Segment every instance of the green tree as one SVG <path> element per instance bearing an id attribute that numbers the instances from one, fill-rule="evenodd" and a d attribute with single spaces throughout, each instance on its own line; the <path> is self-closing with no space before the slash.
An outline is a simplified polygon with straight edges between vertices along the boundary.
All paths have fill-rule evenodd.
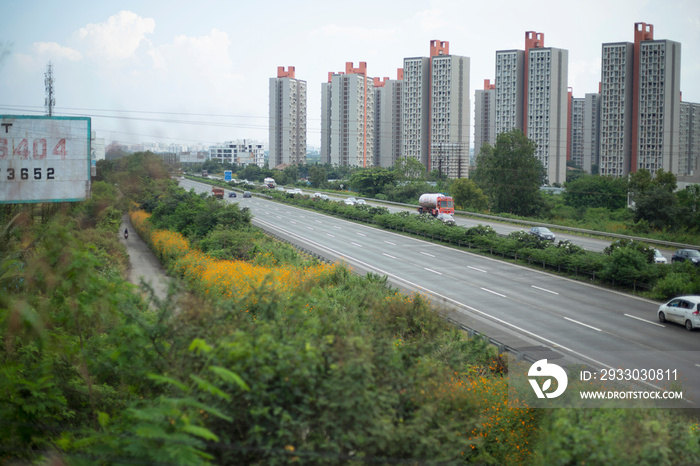
<path id="1" fill-rule="evenodd" d="M 683 226 L 691 230 L 700 231 L 700 185 L 694 184 L 687 187 L 677 193 L 680 212 L 679 219 L 684 222 Z"/>
<path id="2" fill-rule="evenodd" d="M 629 189 L 630 199 L 636 202 L 638 196 L 643 195 L 650 187 L 652 183 L 652 177 L 650 172 L 647 169 L 643 168 L 629 174 Z"/>
<path id="3" fill-rule="evenodd" d="M 507 212 L 519 215 L 531 215 L 537 212 L 542 203 L 539 188 L 545 181 L 546 173 L 542 164 L 535 156 L 535 143 L 530 140 L 519 130 L 513 130 L 498 135 L 495 147 L 486 144 L 483 146 L 476 162 L 477 165 L 473 179 L 489 198 L 494 209 L 498 212 Z"/>
<path id="4" fill-rule="evenodd" d="M 474 181 L 467 178 L 460 178 L 453 181 L 450 188 L 450 193 L 454 200 L 456 206 L 458 206 L 464 209 L 472 209 L 482 211 L 488 207 L 488 198 L 484 195 L 482 190 L 478 187 Z"/>
<path id="5" fill-rule="evenodd" d="M 654 229 L 661 230 L 668 229 L 672 230 L 678 227 L 679 214 L 678 199 L 676 194 L 668 190 L 667 187 L 660 185 L 653 185 L 641 196 L 637 196 L 635 203 L 635 223 L 644 220 Z"/>
<path id="6" fill-rule="evenodd" d="M 618 178 L 607 176 L 584 176 L 572 181 L 567 181 L 565 187 L 564 198 L 565 204 L 574 207 L 579 208 L 583 207 L 587 208 L 604 207 L 611 210 L 614 210 L 625 207 L 627 200 L 627 196 L 628 182 L 623 178 Z"/>
<path id="7" fill-rule="evenodd" d="M 251 181 L 256 181 L 261 182 L 264 178 L 261 168 L 255 164 L 247 164 L 244 168 L 239 174 L 240 178 Z"/>
<path id="8" fill-rule="evenodd" d="M 656 230 L 675 229 L 679 226 L 679 212 L 678 197 L 674 192 L 677 187 L 676 176 L 662 169 L 658 170 L 655 177 L 651 179 L 648 171 L 643 169 L 629 177 L 635 181 L 630 183 L 631 187 L 631 196 L 635 203 L 635 223 L 643 220 Z"/>
<path id="9" fill-rule="evenodd" d="M 394 178 L 393 174 L 384 168 L 372 167 L 374 168 L 366 168 L 353 173 L 350 179 L 350 187 L 363 195 L 373 197 L 378 193 L 383 191 L 384 187 L 393 184 Z"/>
<path id="10" fill-rule="evenodd" d="M 397 181 L 425 180 L 426 176 L 426 167 L 418 160 L 412 157 L 406 157 L 404 158 L 399 158 L 395 163 L 393 169 L 394 176 Z"/>
<path id="11" fill-rule="evenodd" d="M 324 187 L 327 183 L 328 178 L 326 170 L 323 166 L 318 165 L 314 165 L 309 168 L 309 180 L 312 187 L 317 188 Z"/>
<path id="12" fill-rule="evenodd" d="M 299 179 L 299 168 L 296 164 L 292 164 L 284 168 L 284 172 L 285 184 L 292 184 L 296 183 Z"/>

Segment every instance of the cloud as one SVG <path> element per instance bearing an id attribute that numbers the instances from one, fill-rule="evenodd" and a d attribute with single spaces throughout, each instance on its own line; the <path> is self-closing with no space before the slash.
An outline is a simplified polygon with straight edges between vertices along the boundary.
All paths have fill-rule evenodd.
<path id="1" fill-rule="evenodd" d="M 102 23 L 90 24 L 76 32 L 75 36 L 85 47 L 86 54 L 103 60 L 126 59 L 131 57 L 139 47 L 142 41 L 146 40 L 146 35 L 155 32 L 155 21 L 151 18 L 143 18 L 130 11 L 122 11 L 112 16 Z"/>
<path id="2" fill-rule="evenodd" d="M 360 39 L 369 42 L 383 42 L 396 40 L 397 30 L 390 28 L 364 28 L 356 26 L 347 27 L 334 24 L 329 24 L 310 32 L 310 36 L 320 36 L 325 38 L 330 37 L 339 37 L 345 40 L 348 38 Z"/>
<path id="3" fill-rule="evenodd" d="M 415 14 L 414 18 L 418 23 L 422 31 L 427 32 L 432 32 L 437 31 L 448 26 L 449 22 L 442 19 L 443 13 L 441 9 L 434 8 L 434 9 L 423 10 Z"/>
<path id="4" fill-rule="evenodd" d="M 208 35 L 195 37 L 182 35 L 176 36 L 170 44 L 151 48 L 148 53 L 153 61 L 153 68 L 160 72 L 167 72 L 175 80 L 185 80 L 193 76 L 205 76 L 215 80 L 231 79 L 233 75 L 233 64 L 229 52 L 231 41 L 227 33 L 213 28 Z"/>
<path id="5" fill-rule="evenodd" d="M 77 51 L 68 47 L 61 46 L 61 45 L 54 42 L 37 42 L 33 44 L 33 51 L 37 58 L 41 59 L 44 57 L 54 60 L 58 60 L 62 58 L 72 61 L 78 61 L 82 59 L 81 54 Z"/>

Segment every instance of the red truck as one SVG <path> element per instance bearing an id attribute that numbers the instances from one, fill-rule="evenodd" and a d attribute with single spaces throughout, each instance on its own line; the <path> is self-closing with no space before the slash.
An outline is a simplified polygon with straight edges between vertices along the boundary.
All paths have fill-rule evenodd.
<path id="1" fill-rule="evenodd" d="M 436 217 L 439 213 L 443 213 L 452 215 L 454 212 L 454 202 L 452 197 L 439 193 L 427 193 L 421 195 L 419 199 L 420 208 L 418 206 L 418 213 L 429 213 Z"/>
<path id="2" fill-rule="evenodd" d="M 212 189 L 212 196 L 213 196 L 219 199 L 223 199 L 224 195 L 224 190 L 225 189 L 214 187 Z"/>

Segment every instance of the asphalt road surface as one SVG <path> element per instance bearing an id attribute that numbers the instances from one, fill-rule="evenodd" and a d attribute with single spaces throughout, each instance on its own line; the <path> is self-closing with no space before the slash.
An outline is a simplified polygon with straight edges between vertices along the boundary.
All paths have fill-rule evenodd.
<path id="1" fill-rule="evenodd" d="M 700 405 L 700 331 L 689 332 L 679 325 L 657 322 L 658 303 L 649 300 L 479 255 L 447 247 L 256 197 L 246 198 L 224 198 L 250 209 L 254 216 L 253 224 L 329 260 L 346 262 L 358 273 L 370 272 L 387 276 L 391 285 L 428 296 L 455 320 L 527 355 L 561 361 L 565 364 L 583 364 L 598 370 L 626 368 L 633 369 L 675 369 L 682 380 L 685 396 Z M 198 192 L 210 191 L 210 186 L 183 180 L 182 185 Z"/>

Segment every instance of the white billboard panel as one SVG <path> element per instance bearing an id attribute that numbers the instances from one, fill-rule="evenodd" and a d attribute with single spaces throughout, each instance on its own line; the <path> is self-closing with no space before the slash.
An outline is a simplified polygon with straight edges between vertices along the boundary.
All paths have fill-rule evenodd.
<path id="1" fill-rule="evenodd" d="M 64 202 L 84 200 L 90 196 L 90 148 L 91 120 L 87 117 L 63 117 L 0 115 L 0 203 Z"/>

